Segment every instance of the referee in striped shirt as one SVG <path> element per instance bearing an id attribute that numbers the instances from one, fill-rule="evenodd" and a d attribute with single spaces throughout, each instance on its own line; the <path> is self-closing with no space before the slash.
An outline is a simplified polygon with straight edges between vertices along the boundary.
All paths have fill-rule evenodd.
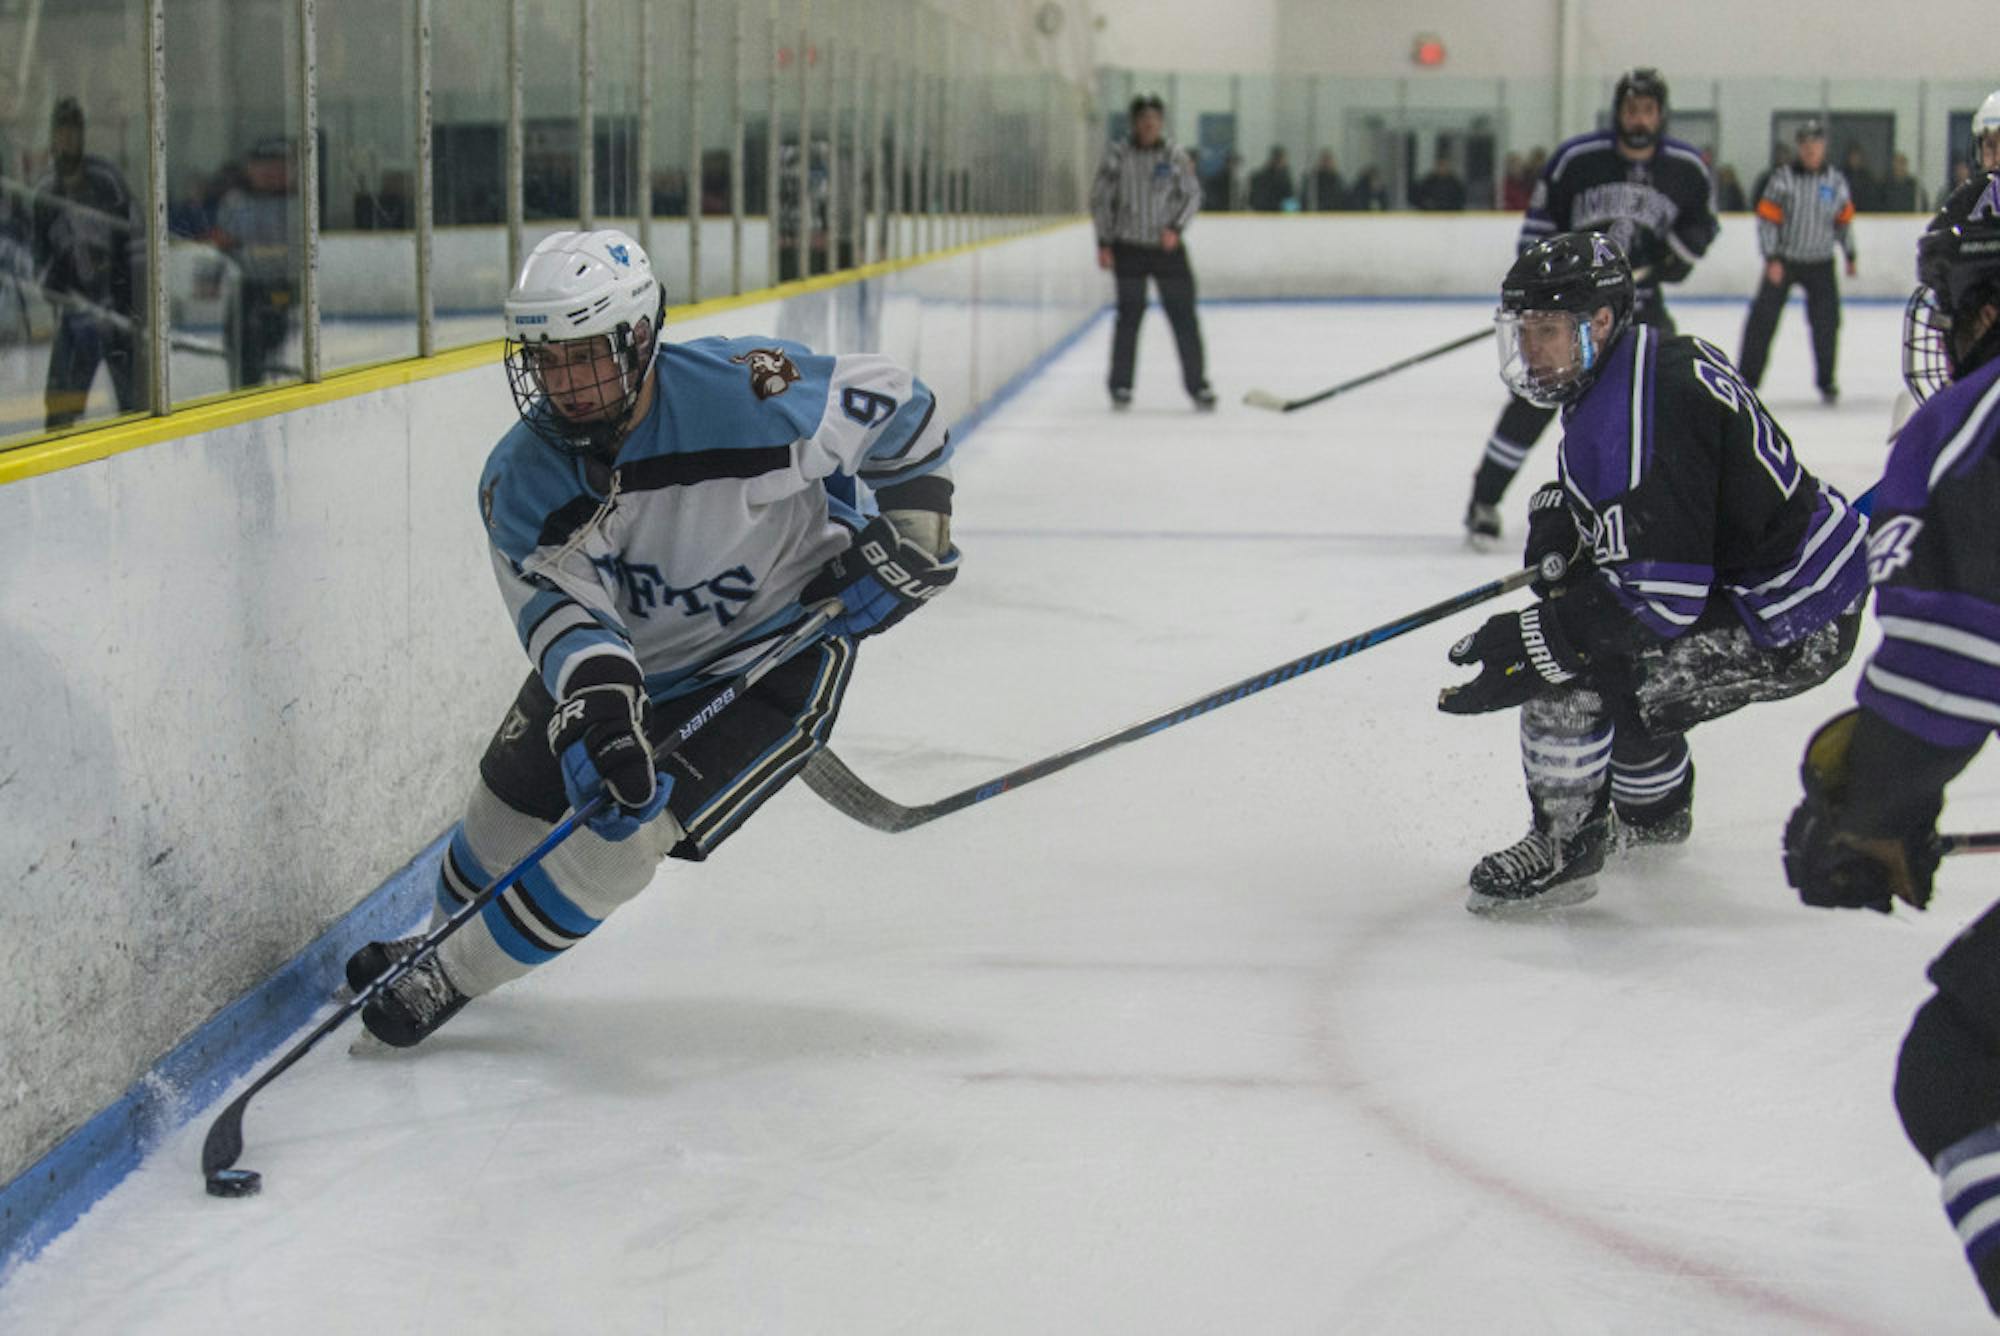
<path id="1" fill-rule="evenodd" d="M 1200 186 L 1188 155 L 1164 137 L 1164 105 L 1157 96 L 1141 95 L 1130 106 L 1131 137 L 1109 143 L 1091 192 L 1100 267 L 1115 272 L 1117 311 L 1109 386 L 1114 409 L 1125 409 L 1131 401 L 1139 326 L 1145 310 L 1148 277 L 1156 284 L 1178 348 L 1184 387 L 1199 409 L 1213 410 L 1216 399 L 1206 380 L 1204 348 L 1195 310 L 1195 282 L 1182 236 L 1200 207 Z"/>
<path id="2" fill-rule="evenodd" d="M 1847 276 L 1853 277 L 1857 268 L 1850 224 L 1855 212 L 1850 186 L 1842 173 L 1827 163 L 1825 132 L 1818 121 L 1809 121 L 1798 130 L 1796 160 L 1773 171 L 1756 204 L 1760 248 L 1765 258 L 1763 279 L 1747 316 L 1737 365 L 1750 387 L 1758 387 L 1767 362 L 1768 351 L 1792 283 L 1797 282 L 1805 290 L 1818 389 L 1824 402 L 1831 406 L 1839 396 L 1835 370 L 1840 307 L 1833 260 L 1836 243 L 1844 253 Z"/>

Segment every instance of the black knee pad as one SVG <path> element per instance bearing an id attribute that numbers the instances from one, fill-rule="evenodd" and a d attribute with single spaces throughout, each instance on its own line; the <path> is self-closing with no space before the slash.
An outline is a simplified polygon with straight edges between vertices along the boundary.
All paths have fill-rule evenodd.
<path id="1" fill-rule="evenodd" d="M 1931 998 L 1917 1011 L 1900 1050 L 1894 1088 L 1895 1102 L 1909 1140 L 1927 1162 L 1934 1162 L 1939 1153 L 1980 1129 L 2000 1120 L 2000 1054 L 1983 1030 L 1970 1021 L 1959 1006 L 1942 993 Z"/>

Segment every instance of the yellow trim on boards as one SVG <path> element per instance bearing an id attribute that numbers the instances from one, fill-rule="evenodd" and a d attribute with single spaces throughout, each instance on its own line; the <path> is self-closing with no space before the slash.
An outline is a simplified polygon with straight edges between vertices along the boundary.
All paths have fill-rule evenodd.
<path id="1" fill-rule="evenodd" d="M 411 358 L 335 373 L 320 382 L 214 396 L 176 407 L 165 416 L 128 417 L 111 424 L 11 449 L 0 449 L 0 486 L 77 466 L 152 445 L 321 404 L 476 368 L 499 361 L 505 341 L 497 339 L 446 351 L 427 359 Z M 1078 218 L 1067 218 L 1037 229 L 785 283 L 751 292 L 668 309 L 668 329 L 676 322 L 876 278 L 1074 225 Z"/>

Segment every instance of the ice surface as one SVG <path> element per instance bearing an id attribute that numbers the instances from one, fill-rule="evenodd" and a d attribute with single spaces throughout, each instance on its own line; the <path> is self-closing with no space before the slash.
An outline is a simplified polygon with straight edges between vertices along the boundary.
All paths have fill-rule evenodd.
<path id="1" fill-rule="evenodd" d="M 1851 679 L 1696 730 L 1697 832 L 1690 846 L 1626 860 L 1589 904 L 1535 923 L 1481 921 L 1462 909 L 1469 865 L 1525 828 L 1512 716 L 1447 720 L 1431 704 L 1471 612 L 900 837 L 849 824 L 794 785 L 706 867 L 676 866 L 573 956 L 474 1006 L 416 1054 L 358 1060 L 330 1042 L 256 1101 L 245 1124 L 261 1198 L 210 1200 L 195 1169 L 203 1115 L 0 1292 L 0 1331 L 29 1333 L 730 1332 L 1974 1332 L 1989 1326 L 1927 1171 L 1903 1140 L 1888 1093 L 1898 1043 L 1933 953 L 1992 897 L 1980 859 L 1949 862 L 1928 916 L 1806 911 L 1781 882 L 1776 846 L 1810 728 L 1850 700 Z M 1166 327 L 1149 315 L 1135 409 L 1107 412 L 1103 323 L 968 440 L 958 475 L 964 573 L 947 599 L 864 651 L 837 743 L 858 773 L 903 802 L 931 799 L 1481 583 L 1510 570 L 1531 486 L 1554 472 L 1552 435 L 1508 498 L 1505 550 L 1469 553 L 1457 530 L 1470 476 L 1502 399 L 1486 344 L 1285 418 L 1238 405 L 1252 385 L 1298 396 L 1479 327 L 1481 304 L 1211 305 L 1203 315 L 1222 411 L 1198 417 L 1179 394 Z M 1795 304 L 1767 376 L 1768 400 L 1809 466 L 1856 493 L 1875 477 L 1896 385 L 1897 309 L 1849 306 L 1837 411 L 1816 402 Z M 1996 772 L 1983 760 L 1953 787 L 1947 828 L 1994 826 Z M 1735 351 L 1743 305 L 1680 305 L 1682 326 Z"/>

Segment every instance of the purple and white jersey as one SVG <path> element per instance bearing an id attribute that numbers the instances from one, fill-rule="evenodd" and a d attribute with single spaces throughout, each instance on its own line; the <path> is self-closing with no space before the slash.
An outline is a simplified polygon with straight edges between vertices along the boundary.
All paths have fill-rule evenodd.
<path id="1" fill-rule="evenodd" d="M 1822 483 L 1800 464 L 1786 435 L 1721 351 L 1695 337 L 1670 337 L 1636 325 L 1613 347 L 1594 386 L 1565 412 L 1558 471 L 1601 578 L 1625 612 L 1659 638 L 1674 639 L 1696 625 L 1720 592 L 1759 646 L 1792 644 L 1838 617 L 1866 590 L 1866 521 L 1836 490 Z"/>
<path id="2" fill-rule="evenodd" d="M 1994 527 L 2000 512 L 2000 465 L 1992 450 L 2000 427 L 2000 359 L 1988 363 L 1925 402 L 1899 432 L 1877 492 L 1869 551 L 1870 577 L 1876 587 L 1876 614 L 1884 635 L 1856 690 L 1859 703 L 1910 734 L 1943 748 L 1977 745 L 2000 724 L 2000 535 Z"/>

